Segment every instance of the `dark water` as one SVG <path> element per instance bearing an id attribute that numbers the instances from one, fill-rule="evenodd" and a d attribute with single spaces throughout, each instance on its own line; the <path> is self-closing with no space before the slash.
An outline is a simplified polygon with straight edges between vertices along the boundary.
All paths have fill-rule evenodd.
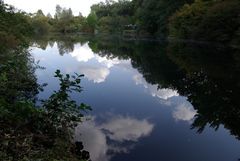
<path id="1" fill-rule="evenodd" d="M 52 92 L 58 88 L 58 82 L 53 76 L 56 69 L 60 69 L 63 73 L 78 73 L 86 75 L 81 83 L 85 90 L 79 95 L 73 93 L 72 97 L 79 103 L 84 102 L 92 107 L 93 111 L 89 113 L 85 121 L 76 128 L 75 139 L 83 141 L 85 149 L 89 151 L 93 161 L 237 161 L 240 157 L 240 108 L 239 104 L 240 74 L 240 53 L 235 49 L 187 43 L 167 42 L 130 41 L 114 38 L 72 37 L 60 37 L 38 40 L 33 43 L 32 54 L 40 66 L 46 67 L 36 71 L 39 83 L 49 83 L 39 98 L 47 98 Z"/>

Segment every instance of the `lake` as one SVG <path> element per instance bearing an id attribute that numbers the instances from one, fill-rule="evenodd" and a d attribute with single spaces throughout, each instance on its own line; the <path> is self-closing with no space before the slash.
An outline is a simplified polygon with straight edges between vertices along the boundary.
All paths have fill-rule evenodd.
<path id="1" fill-rule="evenodd" d="M 240 81 L 240 54 L 238 50 L 217 45 L 195 44 L 188 42 L 143 41 L 126 40 L 115 37 L 69 36 L 39 38 L 32 42 L 31 53 L 38 65 L 42 67 L 36 70 L 36 75 L 40 84 L 46 83 L 48 84 L 38 96 L 42 99 L 48 98 L 54 90 L 58 89 L 59 85 L 58 80 L 52 76 L 58 68 L 61 72 L 72 74 L 77 73 L 85 75 L 81 83 L 83 90 L 80 94 L 71 93 L 71 97 L 79 103 L 83 102 L 91 106 L 93 111 L 87 113 L 84 121 L 76 127 L 74 139 L 82 141 L 86 150 L 90 152 L 92 161 L 237 161 L 240 157 L 240 108 L 239 103 Z"/>

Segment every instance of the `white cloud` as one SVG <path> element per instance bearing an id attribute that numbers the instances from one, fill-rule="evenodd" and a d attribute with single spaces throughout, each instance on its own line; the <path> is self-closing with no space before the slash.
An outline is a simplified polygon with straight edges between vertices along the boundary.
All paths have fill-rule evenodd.
<path id="1" fill-rule="evenodd" d="M 93 81 L 95 83 L 100 83 L 104 82 L 107 77 L 110 73 L 109 69 L 105 67 L 101 67 L 87 66 L 80 66 L 79 68 L 79 72 L 85 75 L 85 77 L 89 80 Z"/>
<path id="2" fill-rule="evenodd" d="M 55 8 L 57 4 L 58 4 L 63 7 L 67 8 L 71 8 L 74 14 L 74 15 L 78 15 L 80 11 L 84 16 L 87 16 L 90 12 L 90 8 L 92 4 L 94 4 L 98 3 L 104 0 L 46 0 L 48 1 L 42 0 L 5 0 L 5 3 L 13 5 L 17 8 L 23 10 L 27 12 L 33 13 L 37 11 L 38 9 L 42 9 L 42 10 L 45 14 L 50 13 L 53 15 L 55 14 Z"/>
<path id="3" fill-rule="evenodd" d="M 141 74 L 138 73 L 133 76 L 133 80 L 135 81 L 136 85 L 142 85 L 150 92 L 153 97 L 158 97 L 158 98 L 166 100 L 170 98 L 175 96 L 179 96 L 178 92 L 175 90 L 164 88 L 160 89 L 159 90 L 157 85 L 152 85 L 146 82 L 146 81 Z"/>
<path id="4" fill-rule="evenodd" d="M 107 154 L 108 148 L 106 136 L 100 128 L 96 125 L 94 120 L 90 121 L 86 121 L 82 123 L 80 123 L 77 127 L 75 131 L 75 140 L 79 141 L 83 141 L 84 145 L 84 149 L 85 149 L 90 152 L 91 159 L 94 161 L 107 161 L 109 157 Z"/>
<path id="5" fill-rule="evenodd" d="M 87 44 L 82 45 L 82 46 L 79 44 L 78 44 L 74 46 L 74 51 L 70 53 L 69 53 L 72 57 L 76 58 L 77 61 L 82 62 L 86 62 L 95 57 L 94 54 Z"/>
<path id="6" fill-rule="evenodd" d="M 106 123 L 102 125 L 101 124 L 101 128 L 107 130 L 108 132 L 108 134 L 107 135 L 113 140 L 121 142 L 126 141 L 138 141 L 139 138 L 146 136 L 153 130 L 153 125 L 151 124 L 146 120 L 139 120 L 128 117 L 124 117 L 120 116 L 119 117 L 115 117 L 110 120 Z"/>
<path id="7" fill-rule="evenodd" d="M 85 121 L 78 125 L 75 131 L 75 141 L 82 141 L 84 145 L 84 149 L 90 152 L 90 156 L 92 160 L 97 161 L 108 161 L 112 157 L 118 153 L 127 153 L 134 148 L 134 144 L 130 144 L 123 146 L 121 143 L 124 141 L 138 141 L 140 138 L 148 136 L 152 132 L 154 125 L 150 123 L 146 120 L 140 120 L 133 118 L 129 117 L 117 116 L 113 116 L 106 122 L 99 125 L 95 124 L 95 118 L 90 121 Z M 111 141 L 115 141 L 112 144 L 106 140 L 109 138 Z"/>
<path id="8" fill-rule="evenodd" d="M 173 112 L 173 114 L 172 114 L 175 119 L 178 120 L 187 121 L 191 121 L 194 117 L 196 114 L 196 109 L 195 111 L 190 103 L 186 104 L 188 103 L 181 103 L 183 104 L 179 104 L 175 109 Z"/>
<path id="9" fill-rule="evenodd" d="M 110 59 L 106 57 L 101 57 L 98 55 L 93 53 L 93 52 L 90 48 L 87 43 L 83 45 L 79 44 L 78 44 L 74 46 L 74 51 L 69 53 L 72 57 L 76 59 L 79 63 L 77 71 L 85 75 L 87 79 L 92 81 L 95 83 L 101 83 L 105 81 L 107 77 L 110 73 L 110 68 L 114 67 L 116 65 L 123 67 L 125 69 L 129 68 L 130 64 L 130 60 L 120 60 L 117 58 Z M 90 60 L 94 62 L 94 63 L 89 62 Z"/>
<path id="10" fill-rule="evenodd" d="M 108 67 L 109 68 L 113 67 L 113 66 L 121 63 L 121 61 L 117 58 L 109 59 L 106 57 L 101 57 L 97 55 L 96 58 L 97 61 L 102 64 Z"/>
<path id="11" fill-rule="evenodd" d="M 173 118 L 178 121 L 191 121 L 194 117 L 196 114 L 196 112 L 191 104 L 191 103 L 188 102 L 185 97 L 176 97 L 174 96 L 179 96 L 178 92 L 175 90 L 164 88 L 160 89 L 159 90 L 157 85 L 154 85 L 148 84 L 141 74 L 138 73 L 133 76 L 133 80 L 135 81 L 136 85 L 142 85 L 150 92 L 153 97 L 157 97 L 163 100 L 164 104 L 171 107 L 173 111 L 172 114 Z"/>

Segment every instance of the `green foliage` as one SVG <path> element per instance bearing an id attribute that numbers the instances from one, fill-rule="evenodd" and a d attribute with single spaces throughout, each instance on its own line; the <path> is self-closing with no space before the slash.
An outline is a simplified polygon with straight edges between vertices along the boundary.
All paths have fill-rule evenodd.
<path id="1" fill-rule="evenodd" d="M 31 19 L 31 26 L 33 27 L 34 31 L 35 34 L 37 35 L 41 35 L 49 33 L 49 32 L 51 28 L 50 24 L 49 23 L 50 19 L 44 15 L 42 11 L 40 9 Z"/>
<path id="2" fill-rule="evenodd" d="M 202 40 L 215 41 L 219 42 L 228 43 L 232 41 L 235 39 L 240 38 L 237 34 L 237 32 L 240 28 L 240 16 L 239 18 L 240 12 L 240 1 L 238 0 L 226 0 L 224 1 L 220 1 L 212 6 L 211 8 L 209 5 L 209 8 L 203 19 L 200 24 L 193 36 L 194 36 L 194 39 L 198 39 Z"/>
<path id="3" fill-rule="evenodd" d="M 87 20 L 87 23 L 92 31 L 93 33 L 95 28 L 96 28 L 97 22 L 97 17 L 95 13 L 96 12 L 91 12 L 88 16 L 86 20 Z"/>
<path id="4" fill-rule="evenodd" d="M 72 29 L 70 24 L 72 24 L 73 20 L 73 16 L 72 11 L 69 7 L 69 9 L 63 8 L 58 5 L 57 4 L 56 9 L 55 20 L 54 29 L 59 32 L 66 33 L 66 32 L 70 32 Z"/>
<path id="5" fill-rule="evenodd" d="M 88 18 L 83 17 L 80 13 L 79 16 L 74 16 L 72 12 L 71 8 L 67 9 L 57 5 L 56 8 L 56 12 L 54 16 L 54 18 L 49 14 L 48 13 L 46 17 L 44 14 L 41 10 L 39 10 L 34 14 L 30 16 L 32 17 L 28 17 L 28 21 L 30 22 L 31 28 L 32 26 L 34 32 L 34 36 L 39 36 L 46 35 L 51 32 L 64 33 L 68 33 L 85 32 L 90 33 L 94 32 L 94 29 L 96 25 L 96 17 L 94 14 L 90 14 Z"/>
<path id="6" fill-rule="evenodd" d="M 107 0 L 106 2 L 102 2 L 95 4 L 91 7 L 91 12 L 87 17 L 83 17 L 81 13 L 77 16 L 74 16 L 71 9 L 63 8 L 57 4 L 54 19 L 49 13 L 46 17 L 41 10 L 38 10 L 36 14 L 29 16 L 24 13 L 19 12 L 15 13 L 16 9 L 1 2 L 0 15 L 1 24 L 0 25 L 0 40 L 4 45 L 2 46 L 12 47 L 17 46 L 18 42 L 23 42 L 23 38 L 32 33 L 33 30 L 36 35 L 42 35 L 49 32 L 72 33 L 116 33 L 124 35 L 130 35 L 142 37 L 152 36 L 163 37 L 171 36 L 175 38 L 217 42 L 226 43 L 238 47 L 240 40 L 240 21 L 239 14 L 240 2 L 237 0 L 168 0 L 135 0 L 131 1 L 127 0 L 121 0 L 117 1 Z M 127 26 L 134 26 L 134 28 L 129 30 Z"/>
<path id="7" fill-rule="evenodd" d="M 203 17 L 207 10 L 208 5 L 210 5 L 210 4 L 201 0 L 197 0 L 191 5 L 185 5 L 171 17 L 169 26 L 170 36 L 182 38 L 188 39 L 186 38 L 191 38 L 192 32 L 197 30 L 197 29 L 199 26 L 199 24 L 203 18 Z"/>
<path id="8" fill-rule="evenodd" d="M 125 26 L 132 24 L 137 27 L 137 36 L 147 36 L 151 35 L 154 36 L 167 37 L 167 36 L 184 39 L 191 39 L 205 41 L 213 41 L 231 44 L 237 46 L 240 40 L 239 35 L 239 23 L 240 25 L 239 14 L 240 2 L 237 0 L 180 0 L 135 0 L 131 1 L 123 0 L 118 2 L 108 1 L 96 4 L 91 7 L 92 12 L 96 13 L 97 21 L 96 29 L 100 32 L 109 33 L 125 33 Z"/>
<path id="9" fill-rule="evenodd" d="M 135 16 L 136 22 L 139 27 L 140 30 L 146 31 L 152 34 L 163 35 L 167 35 L 168 32 L 167 27 L 168 23 L 168 19 L 178 8 L 182 6 L 186 3 L 190 3 L 193 1 L 189 0 L 139 0 L 133 0 L 133 1 L 135 8 Z"/>
<path id="10" fill-rule="evenodd" d="M 21 161 L 34 160 L 82 160 L 89 160 L 89 153 L 83 149 L 82 143 L 78 142 L 74 143 L 72 137 L 72 132 L 75 125 L 80 121 L 83 116 L 83 112 L 87 111 L 91 108 L 83 103 L 79 105 L 69 97 L 69 92 L 75 91 L 80 93 L 81 87 L 79 86 L 82 75 L 71 76 L 71 80 L 69 75 L 63 76 L 58 70 L 55 77 L 59 77 L 60 82 L 60 90 L 54 92 L 48 100 L 45 100 L 43 105 L 39 107 L 35 104 L 38 92 L 42 90 L 43 85 L 38 85 L 35 73 L 35 69 L 40 67 L 34 61 L 28 51 L 28 44 L 27 37 L 32 34 L 32 29 L 30 25 L 36 23 L 33 27 L 42 33 L 42 29 L 44 25 L 38 25 L 36 22 L 47 24 L 46 18 L 42 12 L 38 11 L 36 15 L 32 18 L 24 14 L 19 12 L 0 1 L 0 39 L 1 43 L 0 50 L 0 156 L 1 160 L 8 161 L 17 160 Z"/>
<path id="11" fill-rule="evenodd" d="M 131 1 L 125 0 L 120 0 L 117 2 L 112 2 L 106 1 L 104 4 L 103 2 L 93 5 L 91 8 L 92 11 L 95 12 L 98 18 L 98 24 L 97 29 L 101 32 L 115 32 L 121 33 L 124 29 L 125 26 L 132 24 L 137 24 L 139 32 L 143 33 L 143 32 L 152 34 L 153 35 L 166 35 L 167 33 L 168 18 L 180 7 L 186 3 L 192 2 L 192 0 L 177 0 L 179 1 L 171 0 L 172 1 L 166 0 L 135 0 Z"/>
<path id="12" fill-rule="evenodd" d="M 17 10 L 13 7 L 3 3 L 1 0 L 0 5 L 0 41 L 1 47 L 0 45 L 0 50 L 2 50 L 5 48 L 12 48 L 16 47 L 20 44 L 22 44 L 26 43 L 26 37 L 30 36 L 32 33 L 32 29 L 28 20 L 28 16 L 24 13 Z"/>
<path id="13" fill-rule="evenodd" d="M 80 92 L 82 91 L 82 87 L 78 84 L 80 84 L 80 78 L 84 76 L 82 75 L 75 74 L 77 75 L 71 77 L 75 80 L 70 80 L 70 75 L 66 73 L 66 76 L 62 75 L 58 69 L 55 74 L 56 74 L 55 77 L 58 77 L 60 81 L 60 90 L 51 95 L 47 101 L 44 101 L 43 108 L 47 110 L 47 114 L 52 122 L 52 125 L 56 127 L 57 128 L 65 128 L 63 129 L 69 128 L 73 128 L 76 124 L 77 123 L 81 121 L 81 117 L 83 117 L 83 114 L 81 114 L 81 110 L 82 111 L 92 110 L 91 109 L 90 107 L 84 104 L 77 105 L 75 101 L 71 100 L 68 93 L 73 91 Z"/>
<path id="14" fill-rule="evenodd" d="M 56 13 L 54 17 L 51 22 L 53 32 L 68 33 L 85 32 L 89 33 L 93 33 L 96 25 L 95 19 L 96 19 L 94 14 L 90 14 L 88 18 L 83 17 L 80 13 L 79 16 L 74 16 L 72 12 L 71 8 L 67 9 L 62 7 L 58 5 L 56 7 Z"/>
<path id="15" fill-rule="evenodd" d="M 108 32 L 107 33 L 115 32 L 113 31 L 117 28 L 112 27 L 114 26 L 114 18 L 113 18 L 109 16 L 105 16 L 105 17 L 100 18 L 98 22 L 99 26 L 98 28 L 100 32 L 104 33 Z"/>
<path id="16" fill-rule="evenodd" d="M 0 82 L 1 80 L 0 87 L 0 92 L 1 96 L 10 102 L 14 102 L 17 100 L 27 99 L 34 98 L 34 97 L 38 92 L 39 85 L 36 82 L 36 78 L 34 74 L 35 70 L 35 68 L 32 64 L 34 63 L 33 60 L 28 52 L 25 48 L 25 47 L 18 46 L 18 48 L 13 50 L 7 51 L 5 50 L 0 56 Z"/>
<path id="17" fill-rule="evenodd" d="M 240 22 L 239 16 L 240 12 L 239 7 L 240 9 L 240 2 L 237 0 L 208 1 L 197 0 L 191 5 L 186 5 L 173 15 L 170 20 L 169 28 L 170 32 L 170 36 L 187 39 L 192 39 L 206 41 L 214 41 L 218 42 L 231 43 L 240 39 L 238 34 Z"/>
<path id="18" fill-rule="evenodd" d="M 104 4 L 103 2 L 96 4 L 91 7 L 91 13 L 95 13 L 97 17 L 97 22 L 96 29 L 100 31 L 100 32 L 109 33 L 121 33 L 123 30 L 125 25 L 128 25 L 133 23 L 133 16 L 134 12 L 132 3 L 130 2 L 132 1 L 125 0 L 121 0 L 117 2 L 111 1 L 106 1 Z"/>
<path id="19" fill-rule="evenodd" d="M 56 91 L 50 96 L 48 100 L 45 100 L 42 107 L 36 107 L 29 97 L 18 97 L 13 101 L 6 98 L 1 94 L 0 103 L 0 128 L 1 126 L 0 135 L 0 158 L 7 161 L 14 160 L 18 160 L 22 161 L 29 160 L 74 160 L 89 160 L 89 153 L 83 150 L 82 143 L 78 142 L 74 143 L 72 141 L 72 131 L 76 125 L 80 122 L 82 117 L 81 111 L 86 111 L 90 109 L 90 107 L 84 104 L 77 105 L 75 101 L 71 100 L 69 96 L 69 92 L 75 91 L 80 93 L 81 89 L 79 85 L 81 75 L 72 76 L 73 80 L 70 80 L 70 75 L 63 76 L 58 69 L 55 76 L 59 78 L 60 82 L 60 90 L 56 92 Z M 11 80 L 7 80 L 7 76 L 1 73 L 1 78 L 0 80 L 7 84 L 11 82 Z M 28 86 L 23 82 L 19 82 L 23 86 Z"/>

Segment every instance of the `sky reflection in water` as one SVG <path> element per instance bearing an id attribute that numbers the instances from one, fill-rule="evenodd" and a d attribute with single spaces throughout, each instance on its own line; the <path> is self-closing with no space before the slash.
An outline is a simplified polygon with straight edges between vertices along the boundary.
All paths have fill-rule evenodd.
<path id="1" fill-rule="evenodd" d="M 172 161 L 180 160 L 185 161 L 196 160 L 215 161 L 228 158 L 237 158 L 237 150 L 230 151 L 236 147 L 240 147 L 238 142 L 228 135 L 225 129 L 221 128 L 215 133 L 211 128 L 201 135 L 196 134 L 194 130 L 190 130 L 190 126 L 196 113 L 191 103 L 187 101 L 187 98 L 180 95 L 177 90 L 166 88 L 160 88 L 155 84 L 151 84 L 146 81 L 144 77 L 137 69 L 133 68 L 131 60 L 127 59 L 112 58 L 94 53 L 87 43 L 83 44 L 78 43 L 74 45 L 74 50 L 61 56 L 59 54 L 58 47 L 55 42 L 51 48 L 48 44 L 46 50 L 32 47 L 32 52 L 36 61 L 40 60 L 40 65 L 47 68 L 44 70 L 37 70 L 38 81 L 41 83 L 47 83 L 49 84 L 44 93 L 38 95 L 42 98 L 48 97 L 51 92 L 57 88 L 56 79 L 52 77 L 55 70 L 59 68 L 62 72 L 73 74 L 74 72 L 86 75 L 85 76 L 82 83 L 84 90 L 82 96 L 72 95 L 77 101 L 86 103 L 92 106 L 93 111 L 89 117 L 91 119 L 85 121 L 76 128 L 75 135 L 75 140 L 82 140 L 86 149 L 90 152 L 91 158 L 94 161 L 127 160 L 154 160 L 158 161 L 162 159 Z M 225 150 L 223 154 L 218 153 L 219 150 Z M 214 144 L 208 145 L 209 141 Z M 226 150 L 231 147 L 231 150 Z"/>

